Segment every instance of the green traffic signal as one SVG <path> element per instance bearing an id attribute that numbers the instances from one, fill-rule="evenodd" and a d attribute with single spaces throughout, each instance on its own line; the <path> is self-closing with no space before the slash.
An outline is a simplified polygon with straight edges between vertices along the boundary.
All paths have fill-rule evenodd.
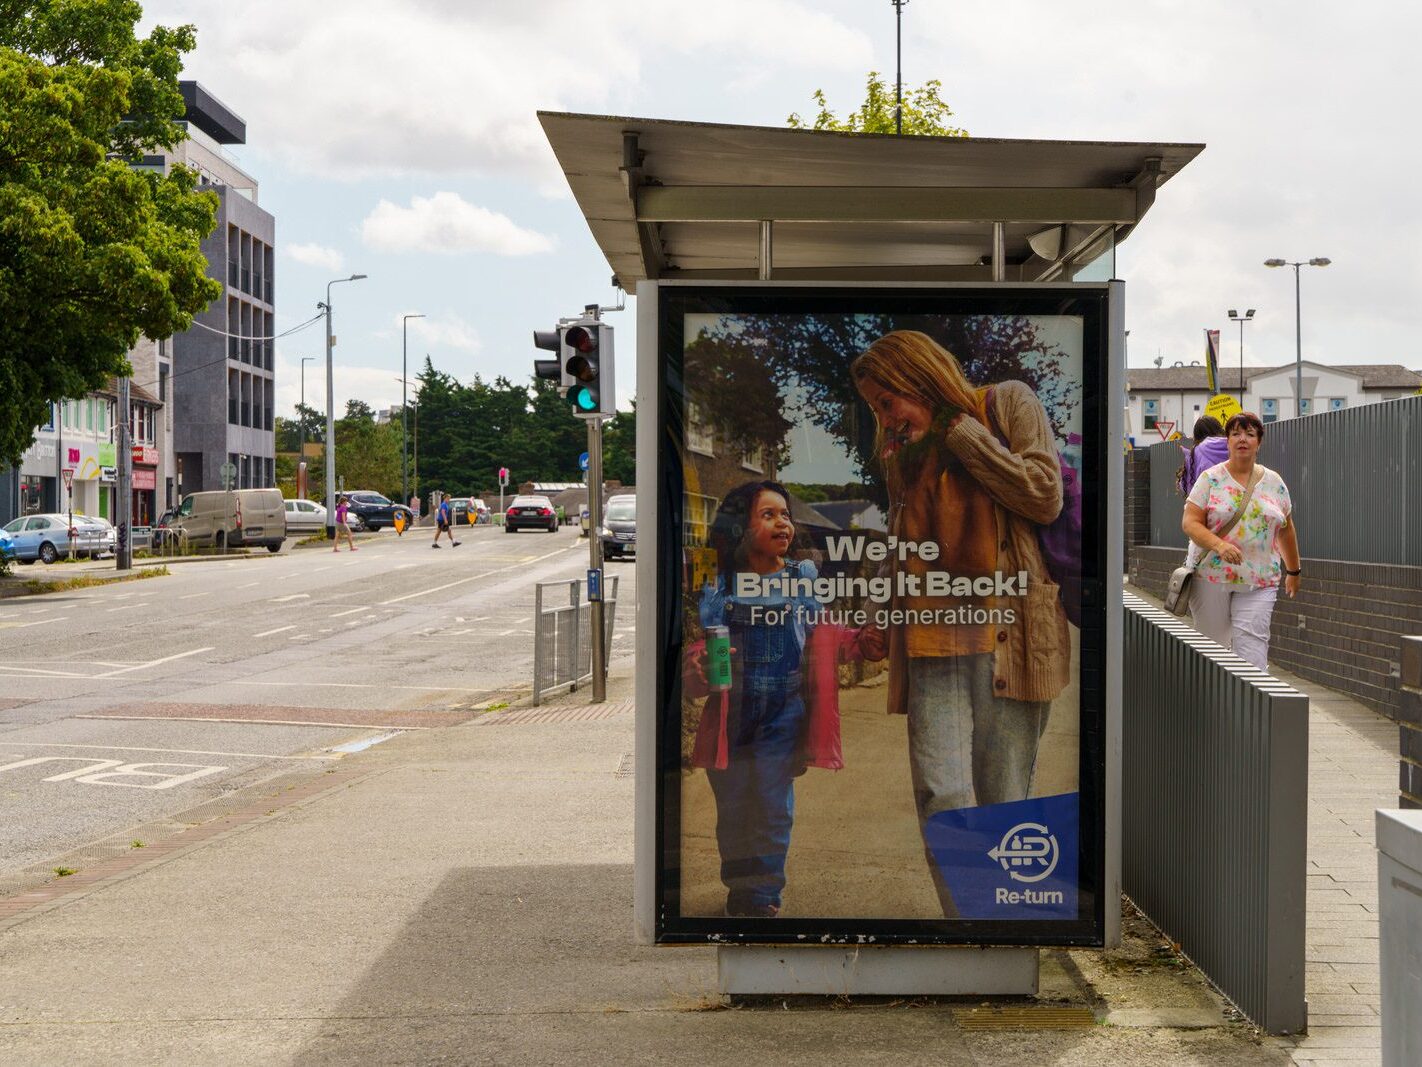
<path id="1" fill-rule="evenodd" d="M 573 401 L 578 410 L 584 412 L 592 412 L 597 410 L 598 404 L 592 390 L 586 386 L 579 386 L 573 393 Z"/>

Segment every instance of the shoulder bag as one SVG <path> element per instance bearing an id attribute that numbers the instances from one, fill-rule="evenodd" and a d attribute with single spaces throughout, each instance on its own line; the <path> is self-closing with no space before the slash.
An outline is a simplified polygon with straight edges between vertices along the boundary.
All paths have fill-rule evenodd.
<path id="1" fill-rule="evenodd" d="M 1189 589 L 1197 568 L 1204 563 L 1215 549 L 1203 553 L 1194 567 L 1183 565 L 1175 569 L 1172 573 L 1163 602 L 1164 609 L 1177 617 L 1182 617 L 1189 612 Z M 1242 517 L 1263 474 L 1262 468 L 1256 470 L 1237 509 L 1227 522 L 1215 534 L 1221 538 L 1228 534 Z"/>

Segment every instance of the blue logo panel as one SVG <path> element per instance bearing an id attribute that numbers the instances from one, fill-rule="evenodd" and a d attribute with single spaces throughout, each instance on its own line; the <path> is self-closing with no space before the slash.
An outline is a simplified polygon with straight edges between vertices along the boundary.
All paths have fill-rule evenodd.
<path id="1" fill-rule="evenodd" d="M 962 918 L 1014 920 L 1077 919 L 1079 793 L 1068 794 L 941 812 L 930 817 L 925 830 L 927 844 Z"/>

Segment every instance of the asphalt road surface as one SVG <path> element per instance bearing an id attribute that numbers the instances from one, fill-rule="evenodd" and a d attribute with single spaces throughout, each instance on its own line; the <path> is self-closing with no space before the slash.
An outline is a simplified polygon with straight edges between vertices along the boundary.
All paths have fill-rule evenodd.
<path id="1" fill-rule="evenodd" d="M 176 815 L 242 788 L 286 775 L 318 772 L 403 730 L 444 728 L 474 718 L 487 706 L 524 697 L 532 686 L 534 583 L 584 577 L 588 545 L 571 527 L 552 534 L 465 528 L 460 547 L 431 550 L 428 530 L 363 540 L 355 554 L 316 548 L 243 558 L 174 564 L 166 577 L 0 602 L 0 828 L 0 886 L 32 875 L 55 857 Z M 607 574 L 621 579 L 612 658 L 630 657 L 633 650 L 635 567 L 630 561 L 608 564 Z"/>

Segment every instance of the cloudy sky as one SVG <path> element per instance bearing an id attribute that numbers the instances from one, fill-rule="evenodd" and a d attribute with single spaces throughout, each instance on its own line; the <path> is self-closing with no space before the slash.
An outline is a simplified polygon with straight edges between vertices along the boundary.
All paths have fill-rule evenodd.
<path id="1" fill-rule="evenodd" d="M 338 405 L 356 395 L 379 407 L 399 400 L 402 314 L 426 313 L 408 325 L 411 374 L 425 358 L 461 378 L 530 375 L 531 333 L 593 301 L 614 303 L 609 270 L 568 193 L 534 115 L 540 109 L 781 126 L 791 111 L 812 112 L 811 90 L 822 87 L 841 114 L 861 101 L 867 71 L 894 71 L 894 17 L 890 0 L 720 0 L 715 5 L 674 0 L 349 0 L 336 8 L 308 0 L 157 0 L 146 5 L 147 22 L 195 23 L 199 39 L 184 76 L 196 78 L 247 121 L 248 143 L 232 153 L 259 180 L 261 204 L 278 218 L 277 323 L 283 329 L 310 317 L 330 278 L 365 272 L 370 279 L 335 288 Z M 1207 150 L 1170 183 L 1118 255 L 1118 274 L 1126 280 L 1131 364 L 1200 359 L 1203 327 L 1222 328 L 1226 360 L 1237 359 L 1238 334 L 1225 309 L 1259 309 L 1245 336 L 1248 363 L 1283 363 L 1294 358 L 1293 271 L 1264 269 L 1263 259 L 1331 257 L 1331 267 L 1303 270 L 1304 358 L 1422 367 L 1418 346 L 1421 214 L 1408 206 L 1422 154 L 1406 125 L 1422 92 L 1414 44 L 1422 35 L 1422 7 L 1399 0 L 1249 2 L 1146 0 L 1068 4 L 1043 0 L 914 0 L 904 10 L 904 82 L 939 79 L 961 125 L 980 137 L 1205 142 Z M 279 411 L 295 405 L 299 358 L 323 353 L 319 327 L 277 342 Z M 618 384 L 625 404 L 634 381 L 632 308 L 618 316 Z"/>

